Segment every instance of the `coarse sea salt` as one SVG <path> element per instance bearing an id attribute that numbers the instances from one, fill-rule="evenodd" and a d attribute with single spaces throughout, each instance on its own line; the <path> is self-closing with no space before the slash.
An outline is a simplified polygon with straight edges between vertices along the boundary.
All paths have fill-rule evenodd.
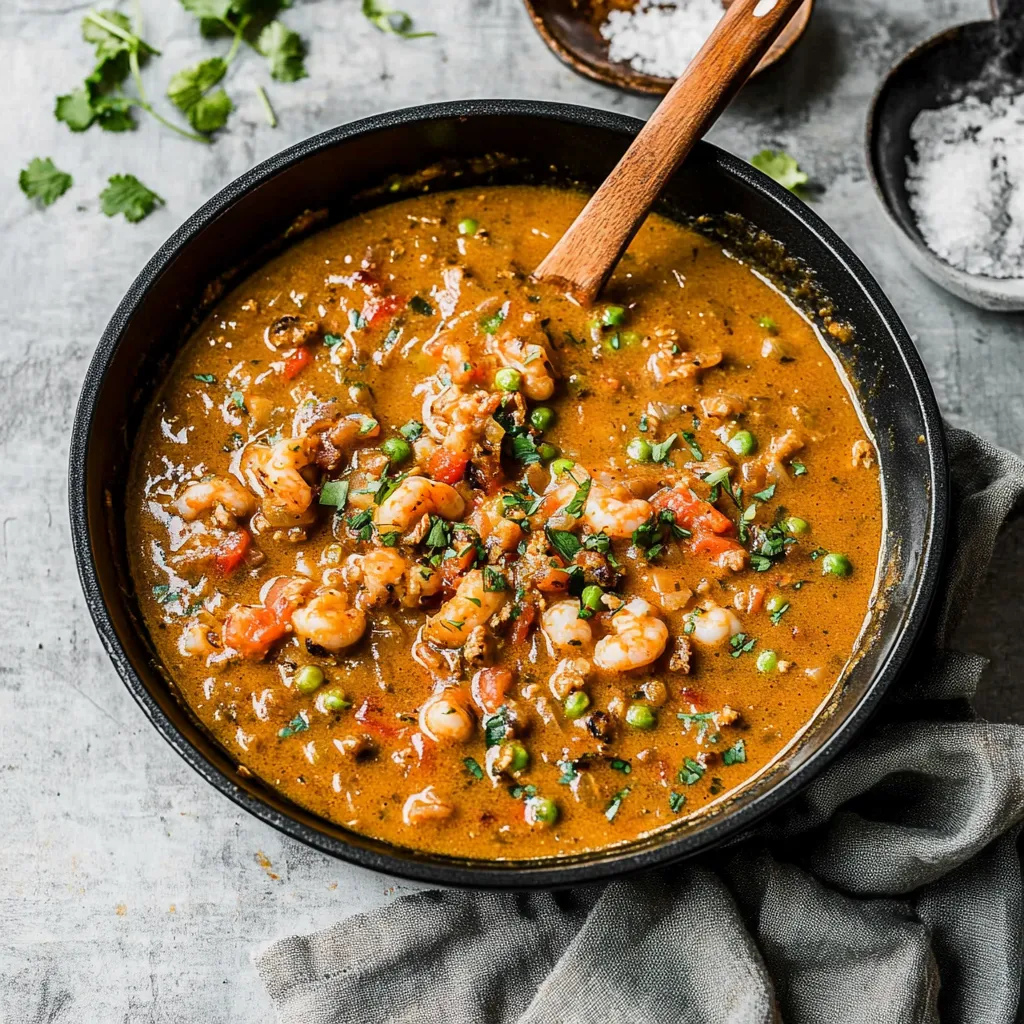
<path id="1" fill-rule="evenodd" d="M 679 0 L 675 3 L 662 4 L 642 0 L 631 10 L 611 10 L 600 28 L 602 37 L 609 43 L 609 60 L 629 64 L 635 71 L 668 78 L 678 78 L 700 49 L 724 14 L 724 8 L 720 0 Z"/>
<path id="2" fill-rule="evenodd" d="M 1024 278 L 1024 95 L 1001 96 L 985 101 L 971 96 L 939 109 L 921 111 L 913 122 L 909 133 L 917 153 L 908 159 L 906 187 L 911 208 L 927 246 L 946 262 L 968 273 L 1003 279 Z"/>

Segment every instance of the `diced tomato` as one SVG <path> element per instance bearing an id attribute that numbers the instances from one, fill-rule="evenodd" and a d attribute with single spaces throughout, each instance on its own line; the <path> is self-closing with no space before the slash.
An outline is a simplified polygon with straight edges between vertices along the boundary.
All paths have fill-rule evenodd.
<path id="1" fill-rule="evenodd" d="M 215 558 L 218 571 L 224 574 L 230 574 L 241 564 L 251 544 L 251 537 L 247 530 L 240 529 L 232 532 L 220 543 L 215 552 Z"/>
<path id="2" fill-rule="evenodd" d="M 381 720 L 379 708 L 371 704 L 365 699 L 355 713 L 354 718 L 369 731 L 388 739 L 396 739 L 400 737 L 404 730 L 400 727 Z"/>
<path id="3" fill-rule="evenodd" d="M 495 713 L 502 705 L 513 682 L 512 674 L 507 668 L 489 667 L 478 671 L 474 677 L 471 684 L 473 696 L 479 705 L 488 713 Z"/>
<path id="4" fill-rule="evenodd" d="M 291 379 L 298 375 L 312 360 L 313 358 L 308 348 L 303 347 L 296 350 L 294 354 L 286 360 L 283 371 L 284 377 Z"/>
<path id="5" fill-rule="evenodd" d="M 293 613 L 302 603 L 313 584 L 307 579 L 283 577 L 275 582 L 268 593 L 264 604 L 255 606 L 237 605 L 232 609 L 224 623 L 222 636 L 225 645 L 239 652 L 243 657 L 257 659 L 262 658 L 273 644 L 284 636 Z"/>
<path id="6" fill-rule="evenodd" d="M 264 606 L 249 606 L 239 605 L 232 610 L 225 621 L 223 629 L 223 641 L 225 645 L 237 651 L 242 657 L 258 659 L 264 656 L 272 644 L 285 635 L 287 622 L 281 620 L 272 610 Z"/>
<path id="7" fill-rule="evenodd" d="M 690 548 L 694 554 L 701 554 L 716 558 L 728 550 L 743 550 L 742 545 L 732 539 L 720 536 L 704 530 L 698 530 L 694 535 Z"/>
<path id="8" fill-rule="evenodd" d="M 718 534 L 732 533 L 735 529 L 733 522 L 712 504 L 692 494 L 689 488 L 680 487 L 655 494 L 651 500 L 652 507 L 657 511 L 668 509 L 674 513 L 677 525 L 692 530 L 705 526 L 712 532 Z"/>
<path id="9" fill-rule="evenodd" d="M 442 579 L 442 594 L 446 599 L 452 595 L 457 588 L 460 578 L 472 565 L 476 558 L 477 550 L 474 544 L 467 540 L 461 545 L 457 538 L 455 542 L 458 546 L 458 553 L 443 560 L 440 565 L 439 572 Z"/>
<path id="10" fill-rule="evenodd" d="M 396 296 L 373 296 L 367 300 L 363 307 L 361 315 L 368 325 L 376 325 L 383 319 L 393 316 L 397 311 L 406 305 L 406 299 Z"/>
<path id="11" fill-rule="evenodd" d="M 512 634 L 511 639 L 514 644 L 519 644 L 525 642 L 528 637 L 531 628 L 536 617 L 537 612 L 536 605 L 531 604 L 525 606 L 516 620 Z"/>
<path id="12" fill-rule="evenodd" d="M 428 458 L 426 462 L 427 473 L 435 480 L 453 485 L 464 477 L 469 460 L 468 453 L 453 452 L 448 449 L 442 447 L 435 450 Z"/>

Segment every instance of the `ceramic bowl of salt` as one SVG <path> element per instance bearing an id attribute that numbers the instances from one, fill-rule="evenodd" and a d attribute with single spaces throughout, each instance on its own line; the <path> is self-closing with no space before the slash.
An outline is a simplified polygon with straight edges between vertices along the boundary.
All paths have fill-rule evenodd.
<path id="1" fill-rule="evenodd" d="M 875 96 L 868 121 L 868 159 L 876 190 L 896 231 L 897 241 L 908 260 L 937 284 L 974 305 L 996 311 L 1024 310 L 1024 0 L 993 0 L 994 21 L 972 23 L 942 32 L 912 51 L 889 72 Z"/>
<path id="2" fill-rule="evenodd" d="M 664 95 L 695 56 L 733 0 L 523 0 L 540 37 L 560 59 L 579 74 L 611 86 L 646 95 Z M 814 0 L 806 0 L 754 70 L 755 75 L 779 61 L 801 37 L 811 17 Z"/>

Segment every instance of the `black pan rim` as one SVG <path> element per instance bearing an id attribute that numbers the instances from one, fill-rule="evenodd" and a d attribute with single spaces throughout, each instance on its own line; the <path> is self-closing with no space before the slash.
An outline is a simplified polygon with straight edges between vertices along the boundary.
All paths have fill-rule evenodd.
<path id="1" fill-rule="evenodd" d="M 711 164 L 721 173 L 738 179 L 784 210 L 832 253 L 890 331 L 913 386 L 913 398 L 925 426 L 924 441 L 929 456 L 928 505 L 930 530 L 922 550 L 917 585 L 909 604 L 904 629 L 866 691 L 829 738 L 802 763 L 747 806 L 724 813 L 697 833 L 667 835 L 658 846 L 646 849 L 612 848 L 584 862 L 475 862 L 418 853 L 394 846 L 382 853 L 329 836 L 278 811 L 240 787 L 190 743 L 162 709 L 128 659 L 107 608 L 95 567 L 86 502 L 92 425 L 104 378 L 123 332 L 140 302 L 180 250 L 242 195 L 313 154 L 359 136 L 416 122 L 505 115 L 552 119 L 633 137 L 644 123 L 639 119 L 582 106 L 530 100 L 462 100 L 407 108 L 364 118 L 311 137 L 262 162 L 225 187 L 182 224 L 149 260 L 120 303 L 100 339 L 85 376 L 70 439 L 68 496 L 73 548 L 86 603 L 102 643 L 119 676 L 155 728 L 190 767 L 235 804 L 295 840 L 354 865 L 419 882 L 470 889 L 537 890 L 600 882 L 678 861 L 717 846 L 753 824 L 795 795 L 836 758 L 868 719 L 910 655 L 926 623 L 937 588 L 948 529 L 949 509 L 948 459 L 941 417 L 922 361 L 898 315 L 870 273 L 840 238 L 799 199 L 745 162 L 707 143 L 700 143 Z"/>

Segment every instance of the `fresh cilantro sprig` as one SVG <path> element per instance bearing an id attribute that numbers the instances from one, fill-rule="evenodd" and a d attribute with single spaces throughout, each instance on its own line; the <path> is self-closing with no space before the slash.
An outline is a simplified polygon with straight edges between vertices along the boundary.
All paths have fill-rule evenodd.
<path id="1" fill-rule="evenodd" d="M 362 13 L 377 29 L 385 33 L 395 35 L 405 39 L 411 39 L 431 37 L 437 34 L 431 31 L 413 31 L 413 19 L 406 11 L 385 8 L 379 5 L 377 0 L 363 0 L 362 7 Z"/>
<path id="2" fill-rule="evenodd" d="M 796 159 L 784 151 L 765 149 L 756 154 L 750 161 L 752 165 L 786 188 L 795 193 L 800 194 L 809 181 L 809 176 L 800 168 Z"/>

